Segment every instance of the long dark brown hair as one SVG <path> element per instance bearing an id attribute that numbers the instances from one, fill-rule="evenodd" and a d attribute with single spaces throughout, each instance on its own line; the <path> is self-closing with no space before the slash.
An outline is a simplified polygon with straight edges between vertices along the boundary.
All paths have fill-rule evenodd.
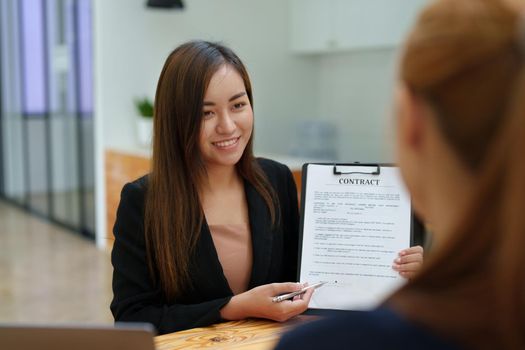
<path id="1" fill-rule="evenodd" d="M 521 3 L 498 0 L 438 0 L 427 6 L 420 16 L 407 41 L 401 60 L 401 79 L 414 94 L 422 97 L 433 109 L 442 134 L 458 157 L 475 176 L 475 197 L 462 214 L 462 220 L 447 237 L 445 242 L 429 256 L 420 274 L 386 302 L 410 319 L 426 326 L 442 337 L 468 348 L 505 349 L 525 349 L 525 67 L 525 29 Z"/>
<path id="2" fill-rule="evenodd" d="M 230 65 L 241 75 L 251 106 L 253 107 L 252 90 L 248 74 L 242 62 L 232 50 L 220 44 L 202 41 L 191 41 L 178 47 L 167 57 L 158 82 L 154 106 L 154 123 L 152 168 L 149 176 L 145 210 L 145 234 L 148 264 L 154 281 L 158 283 L 167 301 L 172 300 L 190 286 L 189 264 L 204 221 L 204 215 L 199 201 L 198 188 L 206 178 L 206 169 L 199 148 L 198 141 L 202 123 L 203 101 L 206 89 L 214 73 L 223 65 Z M 253 133 L 236 168 L 241 177 L 250 183 L 266 202 L 272 221 L 275 222 L 277 201 L 269 182 L 253 156 Z"/>

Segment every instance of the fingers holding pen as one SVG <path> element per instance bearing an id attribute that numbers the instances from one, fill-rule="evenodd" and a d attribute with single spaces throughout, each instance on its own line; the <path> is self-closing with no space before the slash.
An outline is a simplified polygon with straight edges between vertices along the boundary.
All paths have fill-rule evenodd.
<path id="1" fill-rule="evenodd" d="M 285 300 L 281 302 L 273 304 L 278 304 L 278 309 L 279 307 L 281 313 L 274 320 L 282 322 L 287 320 L 294 316 L 302 313 L 308 309 L 308 305 L 312 295 L 315 289 L 309 289 L 304 293 L 293 298 L 294 299 Z"/>
<path id="2" fill-rule="evenodd" d="M 313 290 L 309 290 L 295 297 L 295 298 L 284 300 L 280 302 L 276 302 L 270 301 L 270 305 L 265 305 L 264 307 L 265 317 L 273 320 L 283 322 L 303 312 L 307 309 Z M 275 283 L 270 285 L 272 290 L 269 295 L 272 301 L 274 296 L 299 291 L 305 286 L 300 283 Z"/>
<path id="3" fill-rule="evenodd" d="M 304 286 L 300 283 L 294 282 L 285 282 L 283 283 L 274 283 L 267 285 L 272 289 L 271 293 L 273 296 L 297 291 L 301 290 Z"/>
<path id="4" fill-rule="evenodd" d="M 277 302 L 273 301 L 275 296 L 286 294 L 299 291 L 305 286 L 300 283 L 287 282 L 285 283 L 275 283 L 259 286 L 231 298 L 230 302 L 221 309 L 221 316 L 223 319 L 230 320 L 240 319 L 248 317 L 256 317 L 269 319 L 282 322 L 287 320 L 294 316 L 303 312 L 308 308 L 308 304 L 314 291 L 313 288 L 293 298 Z"/>

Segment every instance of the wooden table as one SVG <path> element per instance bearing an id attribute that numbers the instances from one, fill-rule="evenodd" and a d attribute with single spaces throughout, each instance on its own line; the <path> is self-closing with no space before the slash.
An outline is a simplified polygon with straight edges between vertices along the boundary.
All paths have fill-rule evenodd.
<path id="1" fill-rule="evenodd" d="M 201 328 L 196 328 L 155 337 L 156 350 L 195 349 L 248 349 L 253 350 L 271 349 L 275 346 L 283 332 L 301 323 L 309 322 L 318 318 L 317 316 L 300 315 L 284 323 L 280 323 L 266 320 L 256 319 L 249 319 L 238 321 L 232 321 Z"/>

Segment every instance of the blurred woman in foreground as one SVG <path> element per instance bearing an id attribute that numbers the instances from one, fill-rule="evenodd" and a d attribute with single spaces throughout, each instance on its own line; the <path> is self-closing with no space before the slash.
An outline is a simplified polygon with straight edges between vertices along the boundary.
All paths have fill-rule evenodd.
<path id="1" fill-rule="evenodd" d="M 404 179 L 411 193 L 416 211 L 433 226 L 435 246 L 427 258 L 421 273 L 374 311 L 353 313 L 342 318 L 311 323 L 285 336 L 277 348 L 290 349 L 309 347 L 366 349 L 377 348 L 415 349 L 448 348 L 525 349 L 525 161 L 525 19 L 523 2 L 499 0 L 439 0 L 433 2 L 422 12 L 405 45 L 400 64 L 400 79 L 397 97 L 397 137 L 398 159 Z"/>

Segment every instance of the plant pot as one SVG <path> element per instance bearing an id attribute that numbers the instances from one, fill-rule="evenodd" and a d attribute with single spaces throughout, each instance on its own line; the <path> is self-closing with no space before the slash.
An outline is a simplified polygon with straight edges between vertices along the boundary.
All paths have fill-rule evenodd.
<path id="1" fill-rule="evenodd" d="M 137 120 L 137 135 L 138 141 L 141 146 L 150 147 L 151 145 L 153 130 L 153 119 L 151 118 L 139 117 Z"/>

